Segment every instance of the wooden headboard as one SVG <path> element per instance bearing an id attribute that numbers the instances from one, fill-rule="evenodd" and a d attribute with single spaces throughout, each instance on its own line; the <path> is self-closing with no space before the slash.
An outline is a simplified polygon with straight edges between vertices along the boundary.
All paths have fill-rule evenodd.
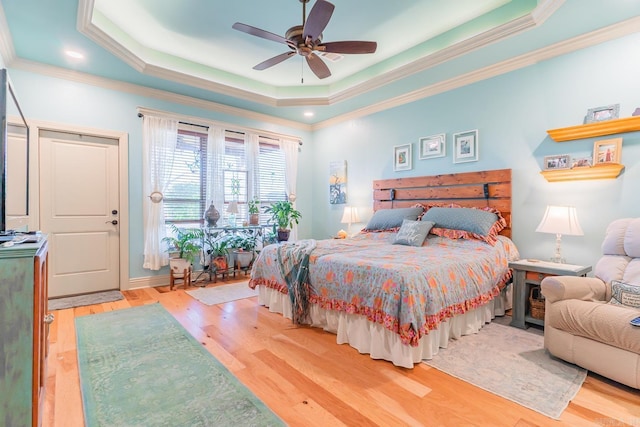
<path id="1" fill-rule="evenodd" d="M 453 203 L 465 207 L 484 207 L 489 206 L 499 210 L 507 222 L 507 226 L 500 234 L 511 237 L 511 199 L 512 195 L 511 184 L 511 169 L 427 176 L 377 180 L 373 180 L 373 188 L 374 210 L 388 208 L 409 207 L 417 203 L 427 204 L 432 203 Z M 391 200 L 392 189 L 395 199 Z"/>

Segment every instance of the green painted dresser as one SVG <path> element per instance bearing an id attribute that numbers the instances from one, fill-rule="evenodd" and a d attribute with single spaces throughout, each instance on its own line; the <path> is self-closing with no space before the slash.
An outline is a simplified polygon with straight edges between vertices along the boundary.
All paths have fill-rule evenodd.
<path id="1" fill-rule="evenodd" d="M 41 422 L 45 391 L 48 326 L 54 317 L 47 315 L 47 242 L 44 238 L 39 242 L 0 248 L 0 425 L 15 427 L 40 426 Z"/>

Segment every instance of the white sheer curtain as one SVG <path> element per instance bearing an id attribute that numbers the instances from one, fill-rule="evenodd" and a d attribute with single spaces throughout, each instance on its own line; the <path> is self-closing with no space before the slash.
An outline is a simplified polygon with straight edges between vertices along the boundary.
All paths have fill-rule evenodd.
<path id="1" fill-rule="evenodd" d="M 162 198 L 172 172 L 173 162 L 177 139 L 178 121 L 170 119 L 144 115 L 143 120 L 143 190 L 144 197 L 143 206 L 144 256 L 143 268 L 154 270 L 158 270 L 163 266 L 168 265 L 169 257 L 162 240 L 166 235 L 164 216 L 164 205 Z"/>
<path id="2" fill-rule="evenodd" d="M 218 126 L 210 126 L 208 132 L 207 157 L 207 184 L 206 188 L 207 196 L 207 201 L 206 205 L 207 209 L 212 202 L 222 216 L 224 208 L 224 184 L 223 177 L 225 146 L 225 129 Z"/>
<path id="3" fill-rule="evenodd" d="M 247 164 L 248 178 L 249 179 L 248 186 L 248 201 L 259 197 L 260 193 L 259 178 L 259 149 L 260 151 L 259 142 L 259 136 L 254 133 L 248 133 L 245 146 L 245 156 Z"/>
<path id="4" fill-rule="evenodd" d="M 286 165 L 286 182 L 288 197 L 293 204 L 295 209 L 296 192 L 297 170 L 299 147 L 299 142 L 296 140 L 280 139 L 281 150 L 284 152 Z M 297 240 L 297 227 L 294 223 L 294 227 L 292 228 L 289 241 L 293 241 Z"/>

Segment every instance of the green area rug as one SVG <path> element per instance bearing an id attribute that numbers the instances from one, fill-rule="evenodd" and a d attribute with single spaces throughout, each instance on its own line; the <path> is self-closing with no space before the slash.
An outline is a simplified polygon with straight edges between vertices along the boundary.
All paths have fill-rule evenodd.
<path id="1" fill-rule="evenodd" d="M 195 339 L 159 303 L 75 318 L 80 378 L 86 426 L 280 426 L 285 424 L 241 383 Z"/>
<path id="2" fill-rule="evenodd" d="M 528 331 L 495 323 L 486 324 L 477 334 L 464 336 L 457 340 L 450 341 L 446 349 L 440 349 L 437 355 L 426 363 L 446 373 L 554 419 L 558 419 L 564 410 L 580 389 L 587 375 L 586 370 L 551 356 L 543 347 L 543 336 L 539 330 Z"/>

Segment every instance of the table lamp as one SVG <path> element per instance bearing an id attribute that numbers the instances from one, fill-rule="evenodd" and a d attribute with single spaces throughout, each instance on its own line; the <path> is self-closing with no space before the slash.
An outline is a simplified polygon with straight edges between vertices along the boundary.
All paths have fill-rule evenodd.
<path id="1" fill-rule="evenodd" d="M 236 214 L 238 214 L 239 213 L 237 201 L 231 201 L 228 206 L 227 208 L 227 212 L 229 215 L 229 224 L 234 227 L 236 226 Z"/>
<path id="2" fill-rule="evenodd" d="M 347 223 L 348 225 L 348 230 L 347 232 L 350 237 L 351 233 L 350 228 L 352 223 L 356 223 L 361 221 L 360 220 L 356 207 L 345 206 L 343 214 L 341 221 L 341 223 Z"/>
<path id="3" fill-rule="evenodd" d="M 584 234 L 578 221 L 575 207 L 571 206 L 547 206 L 544 216 L 536 229 L 537 232 L 556 234 L 556 242 L 555 253 L 551 260 L 552 262 L 561 263 L 566 263 L 561 254 L 561 235 L 574 235 L 579 236 Z"/>

